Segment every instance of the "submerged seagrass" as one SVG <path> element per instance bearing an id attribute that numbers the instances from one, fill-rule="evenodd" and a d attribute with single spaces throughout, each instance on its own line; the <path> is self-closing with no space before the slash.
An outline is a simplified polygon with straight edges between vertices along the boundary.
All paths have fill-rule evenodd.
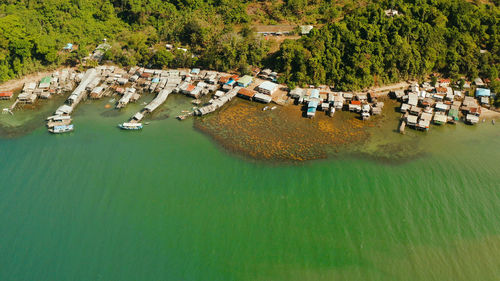
<path id="1" fill-rule="evenodd" d="M 500 263 L 500 200 L 497 173 L 500 154 L 500 128 L 487 123 L 472 127 L 461 125 L 437 128 L 430 134 L 401 135 L 394 133 L 400 144 L 419 148 L 424 156 L 399 165 L 382 165 L 377 161 L 348 157 L 335 160 L 315 161 L 302 164 L 270 165 L 238 158 L 226 153 L 192 127 L 192 121 L 179 122 L 171 118 L 155 121 L 141 132 L 124 132 L 112 128 L 137 108 L 128 108 L 118 116 L 110 115 L 103 119 L 104 103 L 82 105 L 75 120 L 76 131 L 68 135 L 52 136 L 42 127 L 25 136 L 14 139 L 0 139 L 0 202 L 1 280 L 320 280 L 497 280 Z M 180 98 L 172 100 L 167 106 L 174 114 L 190 102 Z M 374 151 L 384 143 L 377 139 Z"/>

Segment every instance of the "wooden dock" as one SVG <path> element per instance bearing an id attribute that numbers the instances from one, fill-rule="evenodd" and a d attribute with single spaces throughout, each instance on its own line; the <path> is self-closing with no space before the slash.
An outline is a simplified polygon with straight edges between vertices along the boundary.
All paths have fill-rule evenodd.
<path id="1" fill-rule="evenodd" d="M 399 132 L 402 134 L 405 134 L 406 121 L 403 119 L 402 118 L 401 123 L 399 128 Z"/>

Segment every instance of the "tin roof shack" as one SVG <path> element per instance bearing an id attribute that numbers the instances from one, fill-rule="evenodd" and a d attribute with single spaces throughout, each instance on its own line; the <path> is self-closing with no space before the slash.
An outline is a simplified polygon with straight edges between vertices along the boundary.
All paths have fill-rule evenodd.
<path id="1" fill-rule="evenodd" d="M 241 88 L 239 87 L 235 87 L 235 88 L 230 90 L 229 92 L 225 93 L 219 98 L 213 100 L 212 103 L 206 106 L 199 108 L 195 110 L 194 114 L 201 116 L 208 114 L 216 110 L 221 107 L 226 103 L 234 98 L 237 94 Z M 260 94 L 264 97 L 268 97 L 268 96 Z M 257 92 L 256 96 L 259 95 Z"/>
<path id="2" fill-rule="evenodd" d="M 253 77 L 248 75 L 246 75 L 240 78 L 239 78 L 237 82 L 238 86 L 242 87 L 246 87 L 250 86 L 250 85 L 253 81 Z"/>
<path id="3" fill-rule="evenodd" d="M 291 90 L 289 94 L 292 99 L 296 99 L 303 98 L 305 95 L 306 97 L 307 90 L 300 88 L 296 88 L 292 90 Z"/>
<path id="4" fill-rule="evenodd" d="M 343 98 L 348 101 L 351 101 L 353 99 L 354 95 L 351 93 L 343 93 Z"/>
<path id="5" fill-rule="evenodd" d="M 335 109 L 342 109 L 344 105 L 345 100 L 342 94 L 338 94 L 334 96 L 334 100 L 333 105 Z"/>
<path id="6" fill-rule="evenodd" d="M 408 96 L 407 103 L 412 106 L 417 106 L 418 104 L 418 94 L 414 93 L 409 93 Z"/>
<path id="7" fill-rule="evenodd" d="M 479 117 L 473 114 L 467 114 L 466 116 L 466 120 L 465 120 L 467 124 L 473 125 L 478 123 L 479 121 Z"/>
<path id="8" fill-rule="evenodd" d="M 419 107 L 415 106 L 411 106 L 409 113 L 413 115 L 419 116 L 422 113 L 423 109 Z"/>
<path id="9" fill-rule="evenodd" d="M 480 97 L 479 101 L 481 105 L 486 107 L 490 107 L 490 98 L 488 97 Z"/>
<path id="10" fill-rule="evenodd" d="M 410 105 L 406 103 L 402 103 L 401 107 L 400 108 L 400 112 L 405 113 L 409 111 L 411 107 Z"/>
<path id="11" fill-rule="evenodd" d="M 437 102 L 439 103 L 436 103 L 435 107 L 436 111 L 445 112 L 447 112 L 449 109 L 449 105 L 445 104 L 441 102 Z"/>
<path id="12" fill-rule="evenodd" d="M 478 98 L 481 105 L 485 105 L 489 106 L 490 103 L 491 91 L 490 89 L 481 88 L 477 88 L 475 94 L 476 98 Z"/>
<path id="13" fill-rule="evenodd" d="M 422 113 L 419 120 L 417 125 L 417 129 L 423 130 L 427 131 L 429 129 L 430 123 L 432 119 L 432 114 L 423 112 L 425 113 Z"/>
<path id="14" fill-rule="evenodd" d="M 55 112 L 55 115 L 70 115 L 73 111 L 73 107 L 70 106 L 66 104 L 62 104 Z"/>
<path id="15" fill-rule="evenodd" d="M 12 98 L 13 94 L 13 92 L 11 91 L 2 91 L 4 92 L 0 92 L 0 100 L 8 100 Z"/>
<path id="16" fill-rule="evenodd" d="M 353 100 L 349 103 L 348 107 L 349 111 L 354 112 L 359 112 L 357 113 L 361 112 L 361 102 L 357 100 Z"/>
<path id="17" fill-rule="evenodd" d="M 52 77 L 51 76 L 47 76 L 43 78 L 42 78 L 39 84 L 38 88 L 41 89 L 46 89 L 50 87 L 50 85 Z"/>
<path id="18" fill-rule="evenodd" d="M 474 115 L 479 116 L 481 112 L 481 109 L 477 102 L 477 100 L 472 97 L 466 96 L 463 101 L 462 106 L 460 109 L 466 114 L 470 114 Z"/>
<path id="19" fill-rule="evenodd" d="M 243 88 L 241 88 L 238 92 L 238 96 L 244 99 L 251 100 L 252 100 L 256 93 L 255 91 L 249 89 Z"/>
<path id="20" fill-rule="evenodd" d="M 210 71 L 212 72 L 207 72 L 207 75 L 205 77 L 205 82 L 209 84 L 213 85 L 217 84 L 218 80 L 217 78 L 218 74 L 216 72 Z"/>
<path id="21" fill-rule="evenodd" d="M 482 79 L 478 77 L 479 78 L 474 79 L 474 84 L 479 87 L 481 87 L 485 86 L 485 85 Z"/>
<path id="22" fill-rule="evenodd" d="M 95 69 L 90 69 L 88 70 L 87 70 L 78 86 L 67 99 L 67 103 L 74 108 L 85 96 L 86 94 L 86 89 L 89 84 L 97 77 L 97 73 Z"/>
<path id="23" fill-rule="evenodd" d="M 258 76 L 258 77 L 263 79 L 267 79 L 271 78 L 269 76 L 271 75 L 272 71 L 271 69 L 265 69 L 261 71 L 260 72 Z"/>
<path id="24" fill-rule="evenodd" d="M 269 81 L 266 81 L 262 83 L 257 87 L 257 91 L 264 94 L 271 95 L 278 89 L 278 85 L 274 83 Z"/>
<path id="25" fill-rule="evenodd" d="M 309 101 L 307 109 L 306 116 L 310 118 L 314 117 L 318 106 L 319 105 L 319 101 L 316 99 L 312 99 L 314 100 Z"/>
<path id="26" fill-rule="evenodd" d="M 391 98 L 398 100 L 401 100 L 404 95 L 404 90 L 397 90 L 390 92 L 389 95 Z"/>
<path id="27" fill-rule="evenodd" d="M 309 25 L 302 25 L 300 26 L 299 27 L 301 36 L 302 35 L 306 35 L 310 33 L 314 27 L 315 26 Z"/>
<path id="28" fill-rule="evenodd" d="M 124 108 L 133 98 L 136 91 L 136 89 L 134 88 L 128 88 L 125 90 L 125 94 L 122 97 L 118 102 L 116 106 L 116 108 Z"/>
<path id="29" fill-rule="evenodd" d="M 436 112 L 434 115 L 433 119 L 433 123 L 439 125 L 441 125 L 447 123 L 448 119 L 448 117 L 444 114 L 446 113 L 440 112 Z"/>
<path id="30" fill-rule="evenodd" d="M 34 93 L 22 92 L 24 93 L 19 94 L 17 99 L 18 99 L 19 102 L 23 104 L 33 104 L 36 100 L 37 99 L 37 95 Z"/>
<path id="31" fill-rule="evenodd" d="M 90 98 L 93 99 L 100 99 L 103 95 L 104 91 L 104 87 L 102 86 L 100 86 L 93 89 L 90 94 Z"/>
<path id="32" fill-rule="evenodd" d="M 148 113 L 152 113 L 155 110 L 162 104 L 164 103 L 173 89 L 171 88 L 166 88 L 168 89 L 161 90 L 159 94 L 144 108 Z"/>
<path id="33" fill-rule="evenodd" d="M 449 110 L 448 115 L 448 122 L 454 124 L 459 120 L 459 113 L 458 108 L 455 108 L 453 107 Z"/>
<path id="34" fill-rule="evenodd" d="M 318 89 L 313 89 L 310 94 L 309 98 L 312 100 L 313 99 L 320 99 L 320 93 Z"/>
<path id="35" fill-rule="evenodd" d="M 406 119 L 408 126 L 415 127 L 417 126 L 418 121 L 418 117 L 414 115 L 408 115 L 406 118 Z"/>
<path id="36" fill-rule="evenodd" d="M 368 101 L 368 97 L 366 93 L 358 93 L 356 96 L 357 100 L 361 101 L 363 103 Z"/>
<path id="37" fill-rule="evenodd" d="M 320 109 L 323 111 L 327 111 L 329 109 L 330 105 L 330 104 L 326 102 L 322 102 L 324 103 L 321 103 Z"/>
<path id="38" fill-rule="evenodd" d="M 37 84 L 36 82 L 27 82 L 29 83 L 25 83 L 23 88 L 23 92 L 29 92 L 29 93 L 33 92 L 36 88 Z"/>
<path id="39" fill-rule="evenodd" d="M 272 100 L 271 96 L 265 94 L 257 93 L 256 93 L 253 98 L 254 101 L 256 101 L 264 103 L 270 103 Z"/>

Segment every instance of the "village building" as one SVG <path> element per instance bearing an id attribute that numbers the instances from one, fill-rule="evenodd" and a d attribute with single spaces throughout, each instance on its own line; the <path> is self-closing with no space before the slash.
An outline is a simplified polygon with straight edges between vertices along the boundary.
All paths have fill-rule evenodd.
<path id="1" fill-rule="evenodd" d="M 12 98 L 13 94 L 13 92 L 11 91 L 2 91 L 4 92 L 0 92 L 0 100 L 8 100 Z"/>
<path id="2" fill-rule="evenodd" d="M 257 91 L 264 94 L 271 95 L 278 89 L 278 85 L 274 83 L 269 81 L 266 81 L 262 83 L 257 87 Z"/>
<path id="3" fill-rule="evenodd" d="M 485 84 L 482 79 L 478 77 L 479 78 L 474 79 L 474 84 L 479 87 L 481 87 L 485 86 Z"/>
<path id="4" fill-rule="evenodd" d="M 310 118 L 314 117 L 319 104 L 319 101 L 316 99 L 309 101 L 307 108 L 306 116 Z"/>
<path id="5" fill-rule="evenodd" d="M 246 87 L 250 86 L 250 85 L 253 81 L 253 77 L 248 75 L 246 75 L 240 78 L 239 78 L 237 82 L 238 86 L 242 87 Z"/>
<path id="6" fill-rule="evenodd" d="M 47 76 L 43 78 L 42 78 L 39 84 L 38 88 L 41 89 L 45 89 L 50 87 L 51 80 L 51 76 Z"/>
<path id="7" fill-rule="evenodd" d="M 393 17 L 399 15 L 399 11 L 394 9 L 389 9 L 384 11 L 385 15 L 389 17 Z"/>
<path id="8" fill-rule="evenodd" d="M 252 100 L 256 93 L 255 91 L 245 88 L 241 88 L 238 92 L 238 96 L 244 99 L 251 100 Z"/>
<path id="9" fill-rule="evenodd" d="M 272 100 L 271 96 L 265 94 L 257 93 L 256 93 L 253 98 L 256 101 L 264 103 L 270 103 Z"/>

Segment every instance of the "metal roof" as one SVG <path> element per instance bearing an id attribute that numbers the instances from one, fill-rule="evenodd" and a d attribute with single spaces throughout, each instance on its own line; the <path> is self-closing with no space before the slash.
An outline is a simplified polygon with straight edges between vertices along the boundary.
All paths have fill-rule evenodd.
<path id="1" fill-rule="evenodd" d="M 476 90 L 476 97 L 487 97 L 491 96 L 491 91 L 490 89 L 478 88 Z"/>

